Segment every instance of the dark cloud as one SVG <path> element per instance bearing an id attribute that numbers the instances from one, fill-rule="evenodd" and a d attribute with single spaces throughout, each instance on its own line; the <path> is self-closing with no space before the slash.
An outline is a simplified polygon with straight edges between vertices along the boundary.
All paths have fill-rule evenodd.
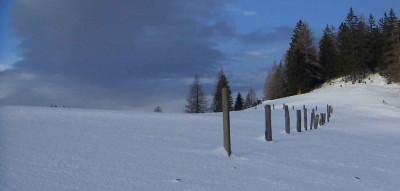
<path id="1" fill-rule="evenodd" d="M 94 1 L 70 0 L 16 0 L 12 16 L 12 25 L 15 32 L 21 38 L 20 51 L 23 59 L 15 64 L 12 69 L 0 71 L 0 104 L 33 105 L 46 105 L 57 104 L 72 107 L 101 108 L 138 108 L 151 107 L 165 103 L 179 102 L 185 98 L 192 76 L 196 73 L 207 79 L 214 79 L 220 69 L 229 66 L 228 62 L 236 62 L 229 53 L 218 48 L 221 43 L 235 41 L 247 46 L 274 43 L 287 38 L 292 29 L 285 27 L 280 27 L 270 31 L 262 29 L 246 34 L 239 34 L 224 15 L 231 0 L 205 0 L 201 1 L 161 0 L 98 0 Z M 232 75 L 232 81 L 236 83 L 240 91 L 247 85 L 238 81 L 244 78 L 235 75 L 235 69 L 227 69 Z M 213 84 L 205 84 L 208 94 L 213 94 Z M 243 83 L 254 83 L 255 79 L 250 78 Z M 183 105 L 179 105 L 175 111 L 184 110 Z M 243 74 L 242 68 L 239 72 Z M 254 69 L 249 73 L 254 73 Z"/>
<path id="2" fill-rule="evenodd" d="M 14 84 L 13 94 L 2 99 L 1 103 L 9 103 L 28 102 L 36 104 L 48 104 L 52 102 L 66 102 L 72 106 L 103 107 L 127 105 L 137 106 L 151 99 L 150 93 L 170 95 L 179 93 L 170 91 L 182 91 L 177 86 L 181 78 L 190 77 L 195 73 L 208 74 L 221 66 L 225 60 L 224 54 L 218 50 L 215 38 L 229 28 L 223 21 L 223 9 L 229 1 L 211 0 L 200 1 L 158 0 L 118 0 L 114 1 L 104 0 L 89 1 L 73 0 L 40 0 L 36 1 L 26 0 L 16 0 L 12 23 L 14 29 L 22 40 L 20 47 L 23 59 L 15 64 L 13 72 L 4 73 L 0 76 L 4 82 L 11 78 L 16 78 L 23 73 L 31 75 L 35 77 L 18 85 Z M 59 96 L 56 90 L 60 90 Z"/>

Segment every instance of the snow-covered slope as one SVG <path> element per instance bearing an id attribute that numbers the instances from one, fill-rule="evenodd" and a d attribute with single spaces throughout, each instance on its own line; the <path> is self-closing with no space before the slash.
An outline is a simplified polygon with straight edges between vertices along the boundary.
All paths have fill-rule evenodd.
<path id="1" fill-rule="evenodd" d="M 233 157 L 228 158 L 221 147 L 222 143 L 222 114 L 202 114 L 198 115 L 184 114 L 148 113 L 60 108 L 22 107 L 0 106 L 0 190 L 398 190 L 400 173 L 400 85 L 385 85 L 380 77 L 375 75 L 365 84 L 346 84 L 339 81 L 307 94 L 264 102 L 264 104 L 275 104 L 276 108 L 272 111 L 273 131 L 273 141 L 267 143 L 264 139 L 264 107 L 253 108 L 245 111 L 231 113 L 231 128 Z M 292 119 L 292 134 L 288 135 L 284 133 L 284 117 L 282 107 L 283 102 L 300 110 L 304 104 L 309 110 L 317 105 L 319 113 L 326 110 L 326 104 L 332 104 L 335 110 L 330 123 L 316 130 L 295 132 L 294 110 L 290 110 Z"/>

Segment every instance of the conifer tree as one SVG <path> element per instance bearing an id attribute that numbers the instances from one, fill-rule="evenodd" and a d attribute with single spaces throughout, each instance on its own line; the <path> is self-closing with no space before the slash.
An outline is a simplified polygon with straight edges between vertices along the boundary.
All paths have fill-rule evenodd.
<path id="1" fill-rule="evenodd" d="M 387 79 L 390 84 L 393 81 L 400 81 L 400 46 L 399 21 L 394 12 L 392 8 L 387 16 L 386 12 L 384 16 L 381 23 L 382 27 L 383 43 L 383 60 L 382 65 L 380 68 L 381 72 Z"/>
<path id="2" fill-rule="evenodd" d="M 235 103 L 234 108 L 235 111 L 239 111 L 244 109 L 244 106 L 243 99 L 240 93 L 238 93 L 236 99 Z"/>
<path id="3" fill-rule="evenodd" d="M 316 48 L 314 44 L 314 40 L 309 26 L 300 20 L 296 25 L 290 46 L 286 58 L 287 66 L 288 94 L 291 95 L 308 92 L 314 88 L 322 83 L 323 79 L 322 73 L 322 69 L 321 65 L 317 62 L 317 53 Z"/>
<path id="4" fill-rule="evenodd" d="M 271 99 L 277 99 L 286 96 L 286 91 L 285 93 L 286 88 L 285 71 L 284 66 L 282 62 L 280 62 L 279 65 L 275 64 L 268 76 L 266 84 L 264 99 L 266 100 Z"/>
<path id="5" fill-rule="evenodd" d="M 337 59 L 337 48 L 336 35 L 333 27 L 326 26 L 322 37 L 319 43 L 319 61 L 321 65 L 324 69 L 324 80 L 328 80 L 332 79 L 337 76 L 338 70 L 336 57 Z"/>
<path id="6" fill-rule="evenodd" d="M 256 104 L 257 100 L 255 90 L 254 92 L 253 88 L 250 88 L 246 96 L 244 105 L 244 109 L 246 109 L 252 107 Z"/>
<path id="7" fill-rule="evenodd" d="M 214 97 L 211 110 L 212 109 L 215 112 L 222 112 L 222 89 L 223 87 L 227 88 L 229 102 L 229 106 L 230 110 L 233 110 L 232 106 L 233 100 L 231 95 L 231 91 L 229 85 L 229 83 L 223 71 L 221 70 L 218 75 L 218 80 L 217 85 L 215 89 Z"/>
<path id="8" fill-rule="evenodd" d="M 161 107 L 160 106 L 156 106 L 156 107 L 153 112 L 158 113 L 162 113 L 163 112 Z"/>
<path id="9" fill-rule="evenodd" d="M 374 73 L 377 69 L 379 64 L 382 60 L 382 36 L 373 16 L 371 15 L 370 15 L 368 20 L 367 35 L 365 42 L 367 52 L 366 56 L 365 61 L 366 66 L 370 72 Z"/>
<path id="10" fill-rule="evenodd" d="M 197 74 L 194 76 L 194 80 L 192 85 L 191 86 L 187 99 L 186 112 L 189 113 L 203 113 L 207 112 L 207 99 L 199 80 L 199 76 Z"/>

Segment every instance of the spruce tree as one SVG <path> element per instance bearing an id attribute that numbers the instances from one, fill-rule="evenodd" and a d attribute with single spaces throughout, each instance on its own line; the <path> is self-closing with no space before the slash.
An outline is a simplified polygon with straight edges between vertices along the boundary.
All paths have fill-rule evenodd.
<path id="1" fill-rule="evenodd" d="M 246 96 L 244 104 L 244 109 L 246 109 L 252 107 L 256 104 L 257 100 L 255 90 L 254 92 L 253 88 L 250 88 Z"/>
<path id="2" fill-rule="evenodd" d="M 189 93 L 187 99 L 186 112 L 189 113 L 203 113 L 207 112 L 207 99 L 199 80 L 199 76 L 197 74 L 194 76 L 194 80 L 192 85 L 191 85 Z"/>
<path id="3" fill-rule="evenodd" d="M 236 99 L 235 103 L 234 108 L 235 111 L 239 111 L 244 109 L 244 106 L 243 99 L 240 93 L 238 93 Z"/>
<path id="4" fill-rule="evenodd" d="M 229 106 L 230 110 L 233 110 L 232 106 L 233 100 L 231 95 L 231 91 L 229 85 L 229 83 L 223 71 L 221 70 L 218 75 L 218 80 L 217 85 L 215 89 L 214 97 L 212 105 L 212 111 L 217 112 L 222 112 L 222 89 L 223 87 L 227 88 L 229 102 Z"/>
<path id="5" fill-rule="evenodd" d="M 285 77 L 285 71 L 284 66 L 282 62 L 280 62 L 279 65 L 275 64 L 271 71 L 268 75 L 267 81 L 265 87 L 264 98 L 265 100 L 269 100 L 281 98 L 286 96 L 286 91 L 285 93 L 286 88 Z"/>
<path id="6" fill-rule="evenodd" d="M 333 27 L 326 26 L 322 37 L 319 43 L 319 61 L 321 65 L 324 69 L 324 80 L 328 80 L 332 79 L 336 77 L 338 72 L 337 63 L 337 48 L 336 35 Z"/>
<path id="7" fill-rule="evenodd" d="M 383 43 L 383 60 L 382 65 L 380 68 L 381 72 L 387 79 L 390 84 L 393 81 L 400 81 L 400 46 L 399 21 L 395 14 L 392 8 L 387 16 L 385 12 L 385 16 L 381 23 L 382 27 Z"/>
<path id="8" fill-rule="evenodd" d="M 289 51 L 288 49 L 286 58 L 287 66 L 288 94 L 291 95 L 308 92 L 323 82 L 322 69 L 321 65 L 317 62 L 317 51 L 314 42 L 313 36 L 309 27 L 309 26 L 300 20 L 296 25 L 290 46 Z"/>
<path id="9" fill-rule="evenodd" d="M 382 60 L 382 36 L 380 32 L 380 30 L 375 21 L 374 16 L 370 15 L 368 20 L 367 35 L 365 42 L 367 52 L 366 56 L 365 63 L 369 71 L 373 73 L 376 72 L 379 64 Z"/>

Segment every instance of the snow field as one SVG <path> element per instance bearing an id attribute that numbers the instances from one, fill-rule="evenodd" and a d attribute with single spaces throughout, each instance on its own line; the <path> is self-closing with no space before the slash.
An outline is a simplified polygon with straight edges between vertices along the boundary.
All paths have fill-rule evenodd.
<path id="1" fill-rule="evenodd" d="M 194 114 L 147 113 L 126 111 L 114 111 L 61 108 L 0 106 L 0 190 L 398 190 L 400 174 L 400 109 L 400 85 L 384 85 L 380 76 L 375 75 L 370 78 L 374 81 L 366 84 L 348 84 L 338 81 L 310 93 L 276 100 L 267 101 L 263 104 L 275 104 L 275 110 L 272 110 L 272 124 L 273 142 L 264 141 L 265 121 L 263 107 L 253 108 L 244 111 L 231 113 L 231 137 L 233 154 L 229 159 L 222 149 L 222 113 Z M 305 104 L 310 115 L 312 107 L 318 106 L 318 113 L 326 111 L 326 103 L 335 107 L 330 123 L 316 129 L 296 133 L 295 112 L 290 108 L 301 109 Z M 291 121 L 291 135 L 284 133 L 284 116 L 282 103 L 289 105 Z M 382 99 L 388 103 L 383 105 Z"/>

